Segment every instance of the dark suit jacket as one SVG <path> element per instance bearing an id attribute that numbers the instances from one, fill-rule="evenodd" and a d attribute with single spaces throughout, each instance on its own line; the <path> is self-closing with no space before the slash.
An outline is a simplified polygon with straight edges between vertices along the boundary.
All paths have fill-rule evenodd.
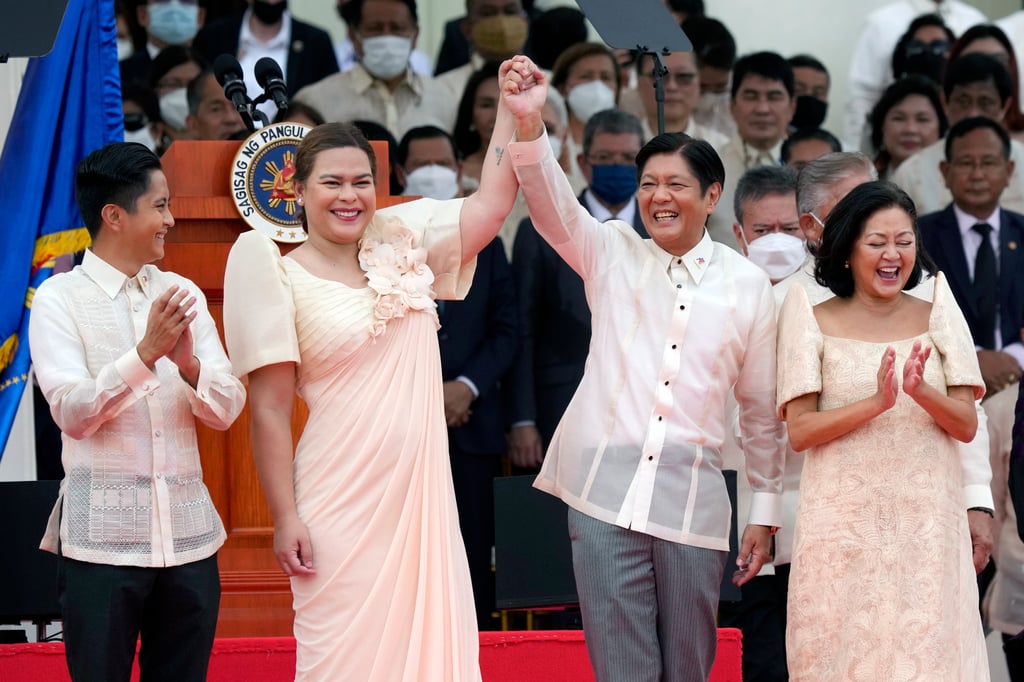
<path id="1" fill-rule="evenodd" d="M 478 256 L 472 287 L 463 301 L 439 301 L 440 329 L 438 333 L 444 382 L 464 375 L 475 384 L 480 394 L 471 407 L 472 414 L 466 425 L 448 430 L 453 449 L 472 454 L 502 454 L 506 451 L 504 408 L 499 382 L 514 362 L 519 342 L 517 311 L 511 270 L 500 238 L 495 238 Z"/>
<path id="2" fill-rule="evenodd" d="M 534 421 L 546 448 L 559 421 L 582 378 L 591 336 L 591 315 L 582 280 L 538 234 L 528 217 L 522 221 L 517 231 L 513 252 L 513 267 L 520 310 L 520 324 L 523 336 L 520 352 L 510 377 L 509 422 Z M 642 237 L 648 237 L 637 208 L 633 226 Z"/>
<path id="3" fill-rule="evenodd" d="M 1010 456 L 1008 485 L 1013 507 L 1017 517 L 1017 530 L 1019 538 L 1024 541 L 1024 392 L 1020 388 L 1024 383 L 1022 381 L 1018 386 L 1018 396 L 1015 408 L 1015 416 L 1012 434 L 1012 444 Z"/>
<path id="4" fill-rule="evenodd" d="M 978 319 L 963 243 L 952 204 L 944 210 L 920 217 L 918 223 L 924 248 L 945 276 L 976 340 Z M 1003 209 L 1000 213 L 999 248 L 999 332 L 1003 346 L 1021 341 L 1021 331 L 1024 324 L 1024 215 Z"/>
<path id="5" fill-rule="evenodd" d="M 303 87 L 319 81 L 339 70 L 329 34 L 324 30 L 297 20 L 292 15 L 288 62 L 285 75 L 289 96 L 293 96 Z M 237 55 L 241 24 L 244 14 L 221 19 L 203 26 L 193 41 L 193 47 L 212 64 L 219 55 L 226 53 Z"/>

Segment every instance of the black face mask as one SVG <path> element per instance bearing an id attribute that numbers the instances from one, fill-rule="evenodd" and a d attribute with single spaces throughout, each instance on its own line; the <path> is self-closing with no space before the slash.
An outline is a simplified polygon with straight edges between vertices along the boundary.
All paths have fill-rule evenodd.
<path id="1" fill-rule="evenodd" d="M 801 95 L 796 98 L 796 102 L 795 111 L 790 123 L 792 127 L 798 130 L 805 129 L 815 129 L 820 127 L 825 119 L 827 111 L 828 103 L 813 96 L 805 95 Z"/>
<path id="2" fill-rule="evenodd" d="M 911 74 L 918 74 L 926 77 L 936 83 L 941 83 L 943 67 L 950 46 L 948 42 L 939 40 L 926 44 L 916 40 L 912 40 L 906 45 L 905 56 L 902 72 L 899 77 Z"/>
<path id="3" fill-rule="evenodd" d="M 264 0 L 254 0 L 252 7 L 252 13 L 259 22 L 269 26 L 280 22 L 284 12 L 287 8 L 287 0 L 272 4 Z"/>

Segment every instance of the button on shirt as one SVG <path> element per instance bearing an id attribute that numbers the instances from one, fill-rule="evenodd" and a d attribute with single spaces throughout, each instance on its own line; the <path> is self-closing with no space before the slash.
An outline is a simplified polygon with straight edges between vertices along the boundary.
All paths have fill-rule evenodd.
<path id="1" fill-rule="evenodd" d="M 577 202 L 543 135 L 536 141 L 511 143 L 508 148 L 537 230 L 583 279 L 591 305 L 593 335 L 585 374 L 557 429 L 535 485 L 594 518 L 673 542 L 726 551 L 732 514 L 721 470 L 721 450 L 726 430 L 725 403 L 734 385 L 744 432 L 748 479 L 754 492 L 749 522 L 780 526 L 784 451 L 781 425 L 774 416 L 776 309 L 767 275 L 743 257 L 705 237 L 688 253 L 674 257 L 621 221 L 598 222 Z"/>
<path id="2" fill-rule="evenodd" d="M 96 563 L 153 567 L 181 565 L 211 556 L 223 543 L 226 534 L 203 481 L 194 418 L 217 430 L 227 429 L 242 409 L 246 396 L 240 382 L 235 378 L 200 289 L 191 281 L 147 264 L 131 279 L 88 250 L 81 265 L 69 272 L 51 277 L 40 286 L 33 299 L 29 338 L 36 378 L 63 433 L 62 459 L 66 476 L 40 548 L 56 553 L 59 522 L 60 553 L 74 559 Z M 151 302 L 173 284 L 186 289 L 198 299 L 193 308 L 198 314 L 191 326 L 195 354 L 201 366 L 196 390 L 187 384 L 172 361 L 160 357 L 153 372 L 141 361 L 135 347 L 145 334 Z"/>

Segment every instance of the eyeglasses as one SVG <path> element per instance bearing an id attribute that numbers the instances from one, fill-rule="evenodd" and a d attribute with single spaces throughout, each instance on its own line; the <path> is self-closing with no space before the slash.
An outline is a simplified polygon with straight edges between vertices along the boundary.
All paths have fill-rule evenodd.
<path id="1" fill-rule="evenodd" d="M 637 153 L 631 152 L 609 153 L 611 152 L 598 152 L 587 156 L 588 162 L 592 165 L 606 165 L 617 164 L 635 166 L 636 163 L 635 158 Z"/>
<path id="2" fill-rule="evenodd" d="M 974 159 L 956 159 L 950 164 L 954 172 L 965 175 L 971 173 L 980 168 L 982 172 L 988 174 L 1005 168 L 1006 161 L 1002 159 L 987 157 L 979 161 Z"/>
<path id="3" fill-rule="evenodd" d="M 679 87 L 686 87 L 693 84 L 697 78 L 697 74 L 694 72 L 678 72 L 666 74 L 666 81 L 673 81 Z M 650 71 L 644 71 L 642 75 L 650 79 L 654 79 Z"/>

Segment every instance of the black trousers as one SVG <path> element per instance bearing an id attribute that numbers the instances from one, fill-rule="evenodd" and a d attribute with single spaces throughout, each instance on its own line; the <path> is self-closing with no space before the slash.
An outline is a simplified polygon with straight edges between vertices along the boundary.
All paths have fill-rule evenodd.
<path id="1" fill-rule="evenodd" d="M 60 557 L 58 593 L 62 609 L 66 657 L 73 682 L 128 682 L 137 642 L 141 636 L 139 662 L 141 682 L 203 682 L 206 678 L 219 609 L 220 591 L 216 554 L 209 558 L 176 567 L 150 568 L 89 563 Z"/>
<path id="2" fill-rule="evenodd" d="M 458 448 L 450 439 L 450 461 L 461 532 L 468 560 L 479 629 L 484 630 L 498 629 L 500 623 L 491 616 L 496 607 L 495 594 L 495 577 L 492 568 L 492 548 L 494 544 L 494 506 L 493 479 L 500 474 L 500 455 L 480 455 L 467 453 Z"/>
<path id="3" fill-rule="evenodd" d="M 742 665 L 744 682 L 784 682 L 788 677 L 785 645 L 786 613 L 790 564 L 776 566 L 776 574 L 756 577 L 741 588 L 742 600 L 738 602 L 721 602 L 719 610 L 719 626 L 739 628 L 743 632 Z"/>

